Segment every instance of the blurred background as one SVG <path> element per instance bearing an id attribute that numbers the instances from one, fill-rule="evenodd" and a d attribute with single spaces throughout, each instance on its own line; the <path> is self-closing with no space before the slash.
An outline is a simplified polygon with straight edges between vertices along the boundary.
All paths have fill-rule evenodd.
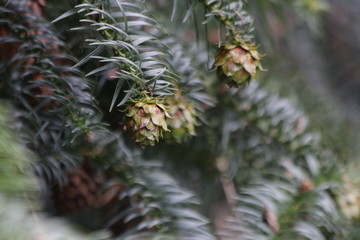
<path id="1" fill-rule="evenodd" d="M 355 23 L 359 21 L 359 1 L 341 1 L 332 0 L 322 2 L 322 7 L 316 6 L 318 1 L 307 1 L 314 11 L 321 14 L 316 18 L 298 12 L 300 16 L 289 10 L 279 16 L 276 9 L 271 8 L 271 2 L 262 4 L 263 1 L 251 1 L 250 5 L 255 17 L 256 30 L 263 48 L 267 54 L 266 63 L 270 70 L 264 74 L 270 79 L 259 83 L 279 93 L 295 102 L 304 109 L 311 119 L 311 126 L 322 130 L 322 135 L 341 152 L 348 161 L 355 164 L 359 148 L 358 140 L 359 101 L 358 97 L 359 85 L 359 28 Z M 265 12 L 258 12 L 259 7 L 263 8 Z"/>

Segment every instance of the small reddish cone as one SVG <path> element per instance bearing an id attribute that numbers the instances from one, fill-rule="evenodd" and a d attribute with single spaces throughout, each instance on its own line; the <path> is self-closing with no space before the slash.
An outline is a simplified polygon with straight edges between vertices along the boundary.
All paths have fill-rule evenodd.
<path id="1" fill-rule="evenodd" d="M 220 49 L 215 61 L 214 67 L 217 67 L 217 72 L 220 79 L 222 81 L 231 87 L 241 87 L 245 86 L 250 82 L 252 78 L 256 78 L 259 70 L 264 70 L 260 64 L 260 60 L 262 57 L 258 52 L 253 44 L 239 43 L 229 44 L 229 43 L 223 45 Z"/>
<path id="2" fill-rule="evenodd" d="M 300 189 L 299 189 L 301 193 L 304 193 L 312 190 L 313 188 L 313 186 L 312 182 L 308 179 L 306 178 L 302 180 L 300 187 Z"/>
<path id="3" fill-rule="evenodd" d="M 67 181 L 62 185 L 58 185 L 54 186 L 53 199 L 55 208 L 57 209 L 58 214 L 63 215 L 76 213 L 81 210 L 92 208 L 98 208 L 106 205 L 115 200 L 117 195 L 123 190 L 123 186 L 119 183 L 114 183 L 110 185 L 106 184 L 106 188 L 104 185 L 106 181 L 104 174 L 94 176 L 93 172 L 88 164 L 85 163 L 73 171 L 67 173 Z"/>
<path id="4" fill-rule="evenodd" d="M 269 227 L 274 233 L 278 233 L 280 232 L 280 228 L 279 226 L 277 217 L 273 211 L 272 211 L 267 207 L 266 206 L 263 210 L 263 220 Z"/>
<path id="5" fill-rule="evenodd" d="M 89 170 L 86 166 L 82 166 L 74 171 L 68 173 L 67 180 L 66 184 L 60 186 L 56 186 L 54 190 L 54 204 L 59 214 L 75 213 L 79 210 L 90 207 L 96 207 L 100 204 L 99 200 L 100 200 L 101 179 L 94 179 Z"/>
<path id="6" fill-rule="evenodd" d="M 162 138 L 165 131 L 169 131 L 166 121 L 169 118 L 171 118 L 166 107 L 159 98 L 151 97 L 145 94 L 145 96 L 135 100 L 131 100 L 126 110 L 127 114 L 125 115 L 127 116 L 123 130 L 129 132 L 133 140 L 138 143 L 143 147 L 149 146 L 153 146 Z"/>

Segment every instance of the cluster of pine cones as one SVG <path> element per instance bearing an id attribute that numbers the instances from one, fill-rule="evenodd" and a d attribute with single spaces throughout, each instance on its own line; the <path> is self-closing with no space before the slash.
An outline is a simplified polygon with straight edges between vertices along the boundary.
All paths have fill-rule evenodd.
<path id="1" fill-rule="evenodd" d="M 158 97 L 152 97 L 146 94 L 142 97 L 135 100 L 131 100 L 126 110 L 126 118 L 123 130 L 130 133 L 132 139 L 143 147 L 150 146 L 154 146 L 159 140 L 165 136 L 168 142 L 177 142 L 179 143 L 186 140 L 190 135 L 195 135 L 196 113 L 192 103 L 180 94 L 176 94 L 173 98 L 168 99 L 166 102 Z"/>
<path id="2" fill-rule="evenodd" d="M 122 130 L 129 132 L 132 139 L 143 147 L 150 146 L 154 146 L 163 136 L 169 142 L 173 142 L 180 143 L 195 135 L 195 127 L 197 123 L 196 119 L 197 115 L 192 102 L 183 97 L 179 91 L 175 95 L 167 100 L 163 100 L 157 97 L 153 97 L 146 93 L 141 97 L 137 99 L 132 99 L 126 110 L 126 120 Z M 230 87 L 245 87 L 251 80 L 257 76 L 258 72 L 264 70 L 259 62 L 263 55 L 258 53 L 254 44 L 242 42 L 226 43 L 220 48 L 214 64 L 217 69 L 219 79 Z"/>

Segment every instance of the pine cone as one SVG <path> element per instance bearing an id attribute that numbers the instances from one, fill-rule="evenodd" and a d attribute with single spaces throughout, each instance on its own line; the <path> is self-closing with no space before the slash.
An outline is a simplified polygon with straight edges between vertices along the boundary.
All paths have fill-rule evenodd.
<path id="1" fill-rule="evenodd" d="M 136 100 L 131 100 L 130 104 L 125 111 L 127 111 L 125 124 L 123 128 L 124 131 L 129 131 L 132 136 L 132 139 L 143 147 L 148 146 L 154 146 L 163 136 L 163 132 L 168 131 L 166 120 L 171 117 L 168 113 L 167 109 L 160 99 L 151 97 L 150 96 L 146 96 Z"/>
<path id="2" fill-rule="evenodd" d="M 224 82 L 231 87 L 241 87 L 245 86 L 249 83 L 251 79 L 256 77 L 259 71 L 263 69 L 260 63 L 261 56 L 258 52 L 253 44 L 239 43 L 241 44 L 224 44 L 220 49 L 215 61 L 214 66 L 217 67 L 217 72 L 220 80 Z"/>
<path id="3" fill-rule="evenodd" d="M 174 99 L 168 100 L 169 108 L 169 113 L 172 118 L 168 119 L 167 123 L 171 132 L 169 132 L 165 135 L 167 140 L 171 143 L 174 139 L 178 143 L 180 143 L 187 140 L 189 136 L 195 136 L 196 114 L 196 112 L 191 102 L 189 101 L 179 94 L 176 94 Z"/>
<path id="4" fill-rule="evenodd" d="M 100 196 L 101 184 L 99 180 L 92 177 L 89 171 L 86 167 L 82 166 L 75 171 L 68 174 L 68 178 L 66 184 L 62 186 L 56 186 L 54 192 L 54 204 L 59 214 L 63 214 L 74 213 L 82 209 L 90 207 L 98 207 L 100 204 Z"/>

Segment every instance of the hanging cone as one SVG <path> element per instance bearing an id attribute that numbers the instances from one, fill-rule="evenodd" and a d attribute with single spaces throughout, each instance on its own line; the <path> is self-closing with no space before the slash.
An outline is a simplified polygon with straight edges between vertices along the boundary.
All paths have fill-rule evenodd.
<path id="1" fill-rule="evenodd" d="M 195 136 L 195 127 L 197 123 L 196 118 L 196 113 L 195 109 L 190 101 L 186 99 L 180 94 L 175 94 L 174 98 L 168 100 L 170 118 L 167 121 L 170 132 L 166 132 L 165 137 L 168 142 L 174 142 L 180 143 L 185 141 L 191 136 Z"/>
<path id="2" fill-rule="evenodd" d="M 241 44 L 224 44 L 220 49 L 215 61 L 214 65 L 217 69 L 219 79 L 231 87 L 242 87 L 247 85 L 251 80 L 251 79 L 255 78 L 260 70 L 264 70 L 260 64 L 260 60 L 262 57 L 258 52 L 253 44 L 239 43 Z"/>
<path id="3" fill-rule="evenodd" d="M 131 101 L 126 110 L 127 112 L 126 116 L 127 116 L 123 130 L 129 132 L 133 140 L 138 143 L 143 147 L 149 146 L 153 146 L 162 138 L 165 131 L 169 131 L 167 125 L 166 121 L 170 116 L 166 107 L 159 98 L 156 98 L 145 95 L 144 97 Z"/>

